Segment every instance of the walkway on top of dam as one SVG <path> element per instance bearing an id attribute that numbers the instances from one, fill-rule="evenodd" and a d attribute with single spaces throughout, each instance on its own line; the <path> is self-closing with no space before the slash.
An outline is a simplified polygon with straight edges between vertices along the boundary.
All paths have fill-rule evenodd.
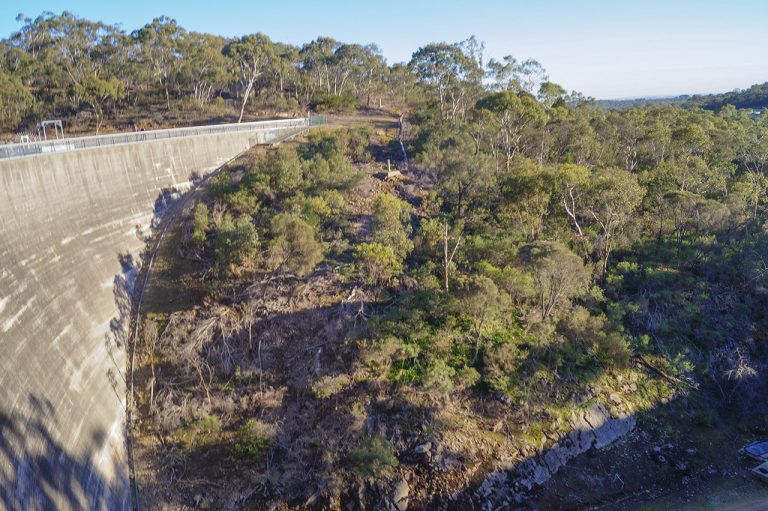
<path id="1" fill-rule="evenodd" d="M 0 160 L 5 160 L 45 154 L 74 151 L 86 149 L 188 137 L 256 131 L 266 131 L 271 129 L 302 128 L 324 123 L 325 119 L 319 116 L 310 117 L 213 125 L 143 131 L 56 139 L 43 141 L 27 142 L 0 145 Z"/>

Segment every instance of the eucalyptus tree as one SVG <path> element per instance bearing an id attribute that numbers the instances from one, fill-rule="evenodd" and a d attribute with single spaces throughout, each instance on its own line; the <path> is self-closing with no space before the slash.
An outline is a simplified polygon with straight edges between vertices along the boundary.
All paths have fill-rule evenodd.
<path id="1" fill-rule="evenodd" d="M 180 42 L 180 53 L 181 65 L 176 78 L 177 86 L 183 94 L 189 94 L 200 107 L 205 106 L 225 85 L 227 81 L 227 61 L 222 52 L 225 42 L 224 38 L 204 33 L 190 32 Z"/>
<path id="2" fill-rule="evenodd" d="M 29 88 L 23 83 L 21 79 L 12 73 L 0 66 L 0 129 L 9 131 L 15 129 L 21 121 L 27 111 L 33 104 L 34 98 Z"/>
<path id="3" fill-rule="evenodd" d="M 590 275 L 582 260 L 561 243 L 542 241 L 523 246 L 521 250 L 521 258 L 532 273 L 538 308 L 538 320 L 542 322 L 552 318 L 556 318 L 559 312 L 569 307 L 572 299 L 584 294 L 588 288 L 590 280 Z"/>
<path id="4" fill-rule="evenodd" d="M 275 54 L 276 56 L 272 70 L 276 84 L 276 90 L 280 97 L 284 97 L 287 90 L 291 91 L 298 103 L 302 77 L 299 69 L 301 60 L 300 59 L 299 49 L 293 45 L 283 43 L 275 42 Z"/>
<path id="5" fill-rule="evenodd" d="M 530 95 L 536 93 L 540 88 L 550 77 L 542 65 L 534 59 L 528 59 L 521 62 L 511 55 L 506 55 L 499 61 L 491 58 L 486 65 L 486 76 L 491 82 L 490 86 L 492 90 L 498 91 L 510 89 L 519 92 L 528 92 Z"/>
<path id="6" fill-rule="evenodd" d="M 552 82 L 546 81 L 540 84 L 537 94 L 537 98 L 542 104 L 548 108 L 553 107 L 558 101 L 563 99 L 568 92 L 560 85 Z"/>
<path id="7" fill-rule="evenodd" d="M 354 84 L 356 76 L 361 73 L 364 66 L 363 59 L 364 51 L 364 47 L 358 44 L 340 44 L 334 52 L 333 57 L 329 62 L 329 67 L 332 84 L 332 94 L 338 96 L 344 94 L 345 88 L 348 84 Z"/>
<path id="8" fill-rule="evenodd" d="M 413 107 L 417 106 L 423 102 L 424 96 L 421 83 L 417 77 L 405 63 L 395 63 L 388 71 L 385 77 L 383 86 L 387 92 L 391 103 L 395 110 L 400 113 L 406 113 Z"/>
<path id="9" fill-rule="evenodd" d="M 51 12 L 46 12 L 33 19 L 20 14 L 15 19 L 23 24 L 20 29 L 9 37 L 7 41 L 8 46 L 15 50 L 16 64 L 9 68 L 14 69 L 14 75 L 22 78 L 39 104 L 44 105 L 45 110 L 53 110 L 67 101 L 62 67 L 56 62 L 55 55 L 56 36 L 60 23 L 59 16 Z"/>
<path id="10" fill-rule="evenodd" d="M 301 61 L 301 69 L 305 73 L 307 80 L 307 86 L 305 92 L 307 103 L 313 97 L 321 91 L 327 94 L 331 94 L 331 69 L 334 63 L 335 53 L 341 44 L 333 38 L 325 37 L 319 37 L 314 40 L 302 46 L 300 53 Z"/>
<path id="11" fill-rule="evenodd" d="M 98 130 L 103 118 L 103 108 L 108 101 L 119 99 L 121 86 L 118 76 L 120 71 L 116 61 L 117 49 L 121 42 L 122 32 L 115 26 L 83 19 L 66 11 L 59 15 L 47 12 L 34 19 L 21 16 L 17 19 L 24 22 L 23 27 L 9 38 L 9 44 L 15 48 L 15 67 L 19 77 L 26 77 L 32 90 L 36 92 L 51 109 L 60 108 L 77 111 L 83 102 L 93 110 Z M 32 60 L 18 58 L 22 52 L 27 54 Z"/>
<path id="12" fill-rule="evenodd" d="M 542 127 L 546 120 L 545 110 L 542 106 L 534 97 L 527 93 L 516 93 L 510 89 L 491 94 L 477 102 L 476 109 L 490 114 L 488 117 L 495 129 L 497 134 L 494 144 L 501 148 L 506 157 L 506 167 L 508 170 L 514 156 L 521 152 L 525 136 L 529 128 L 535 129 Z"/>
<path id="13" fill-rule="evenodd" d="M 409 66 L 418 77 L 436 93 L 438 102 L 441 121 L 448 120 L 453 120 L 463 115 L 482 90 L 482 69 L 481 64 L 477 59 L 477 55 L 465 50 L 473 45 L 462 43 L 448 44 L 449 43 L 432 43 L 418 49 L 412 56 Z"/>
<path id="14" fill-rule="evenodd" d="M 595 170 L 590 177 L 590 182 L 586 187 L 583 205 L 583 213 L 592 220 L 600 227 L 600 233 L 597 238 L 595 244 L 601 265 L 601 277 L 605 277 L 610 254 L 617 243 L 617 236 L 630 220 L 642 201 L 645 191 L 640 185 L 635 175 L 625 170 L 608 168 Z"/>
<path id="15" fill-rule="evenodd" d="M 337 51 L 337 59 L 342 55 L 352 71 L 352 85 L 354 92 L 361 100 L 365 98 L 366 105 L 370 106 L 372 94 L 376 91 L 381 90 L 384 78 L 387 74 L 388 68 L 379 48 L 375 44 L 363 45 L 345 45 Z M 341 54 L 343 48 L 346 50 Z"/>
<path id="16" fill-rule="evenodd" d="M 184 40 L 186 36 L 186 30 L 179 26 L 175 20 L 165 16 L 161 16 L 150 23 L 132 33 L 132 35 L 139 45 L 140 52 L 139 56 L 140 60 L 164 93 L 167 110 L 171 109 L 169 88 L 181 65 L 181 53 Z"/>
<path id="17" fill-rule="evenodd" d="M 268 36 L 261 33 L 246 35 L 224 46 L 224 55 L 231 59 L 239 88 L 242 94 L 242 98 L 238 123 L 242 122 L 246 105 L 258 80 L 273 69 L 277 57 L 275 45 Z"/>

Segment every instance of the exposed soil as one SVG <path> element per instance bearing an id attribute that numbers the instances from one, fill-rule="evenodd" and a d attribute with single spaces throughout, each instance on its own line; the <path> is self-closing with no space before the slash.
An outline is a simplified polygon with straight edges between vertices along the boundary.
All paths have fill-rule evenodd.
<path id="1" fill-rule="evenodd" d="M 486 504 L 471 494 L 498 465 L 524 460 L 545 450 L 568 426 L 559 416 L 536 417 L 495 397 L 458 390 L 449 396 L 436 395 L 366 376 L 354 338 L 370 316 L 388 305 L 347 277 L 349 266 L 339 261 L 322 263 L 306 278 L 247 270 L 214 300 L 209 297 L 198 265 L 178 253 L 185 216 L 205 191 L 198 191 L 174 224 L 160 250 L 145 305 L 146 315 L 164 330 L 155 349 L 142 345 L 136 377 L 141 420 L 136 462 L 145 509 L 386 509 L 394 485 L 405 480 L 410 488 L 408 509 L 482 509 Z M 760 500 L 768 495 L 748 473 L 754 463 L 741 459 L 735 451 L 752 438 L 728 424 L 696 425 L 683 397 L 660 408 L 642 412 L 628 383 L 656 377 L 636 367 L 625 374 L 610 374 L 593 386 L 589 398 L 609 403 L 617 413 L 639 412 L 639 429 L 627 439 L 603 451 L 592 451 L 574 461 L 538 490 L 523 507 L 542 510 L 571 509 L 707 509 L 706 504 L 746 501 L 733 509 L 764 509 Z M 358 240 L 367 239 L 373 200 L 378 193 L 389 192 L 417 206 L 430 186 L 429 176 L 409 174 L 385 178 L 387 148 L 380 151 L 373 163 L 358 166 L 365 176 L 346 196 L 350 226 Z M 380 479 L 353 477 L 346 469 L 344 455 L 363 433 L 389 438 L 400 464 Z M 276 427 L 276 444 L 267 457 L 256 464 L 234 454 L 238 428 L 251 418 Z M 318 398 L 316 386 L 324 378 L 342 376 L 341 387 L 327 398 Z M 373 116 L 370 120 L 384 139 L 392 136 L 393 118 Z M 206 355 L 193 372 L 184 372 L 176 361 L 200 351 Z M 214 415 L 221 424 L 208 430 L 205 424 Z M 232 165 L 246 164 L 259 149 Z M 588 398 L 573 396 L 580 404 Z"/>

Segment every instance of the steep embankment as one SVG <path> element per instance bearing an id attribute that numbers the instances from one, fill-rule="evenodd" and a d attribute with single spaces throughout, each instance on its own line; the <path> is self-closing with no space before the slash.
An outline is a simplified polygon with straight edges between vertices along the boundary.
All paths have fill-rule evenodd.
<path id="1" fill-rule="evenodd" d="M 124 319 L 129 315 L 132 278 L 153 217 L 162 213 L 177 192 L 188 187 L 194 177 L 217 167 L 252 144 L 274 136 L 255 131 L 182 138 L 36 156 L 0 162 L 0 336 L 4 353 L 0 363 L 0 506 L 8 509 L 53 508 L 81 508 L 116 509 L 129 507 L 123 428 L 125 397 Z"/>

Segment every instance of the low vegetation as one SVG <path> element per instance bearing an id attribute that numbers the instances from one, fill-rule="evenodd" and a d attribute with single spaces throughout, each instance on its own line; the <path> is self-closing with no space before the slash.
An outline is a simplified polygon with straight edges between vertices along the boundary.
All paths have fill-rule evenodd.
<path id="1" fill-rule="evenodd" d="M 543 80 L 535 63 L 490 62 L 484 71 L 475 40 L 432 45 L 417 50 L 408 69 L 416 79 L 401 99 L 412 112 L 403 129 L 411 166 L 403 175 L 386 177 L 386 161 L 400 157 L 393 131 L 352 128 L 316 130 L 301 141 L 259 151 L 235 163 L 210 182 L 200 203 L 182 220 L 176 251 L 206 288 L 206 299 L 184 310 L 157 314 L 154 330 L 145 328 L 143 410 L 153 474 L 173 466 L 172 475 L 198 491 L 201 472 L 222 486 L 205 492 L 214 501 L 268 507 L 376 508 L 402 478 L 419 491 L 411 496 L 416 506 L 441 506 L 454 497 L 471 506 L 473 490 L 491 470 L 540 454 L 571 429 L 573 415 L 599 401 L 614 416 L 650 417 L 673 399 L 687 402 L 680 415 L 690 428 L 710 428 L 722 416 L 745 427 L 764 425 L 768 410 L 758 396 L 768 388 L 765 367 L 767 212 L 764 122 L 728 106 L 717 112 L 668 106 L 607 112 Z M 147 490 L 158 499 L 192 501 L 159 485 Z"/>

